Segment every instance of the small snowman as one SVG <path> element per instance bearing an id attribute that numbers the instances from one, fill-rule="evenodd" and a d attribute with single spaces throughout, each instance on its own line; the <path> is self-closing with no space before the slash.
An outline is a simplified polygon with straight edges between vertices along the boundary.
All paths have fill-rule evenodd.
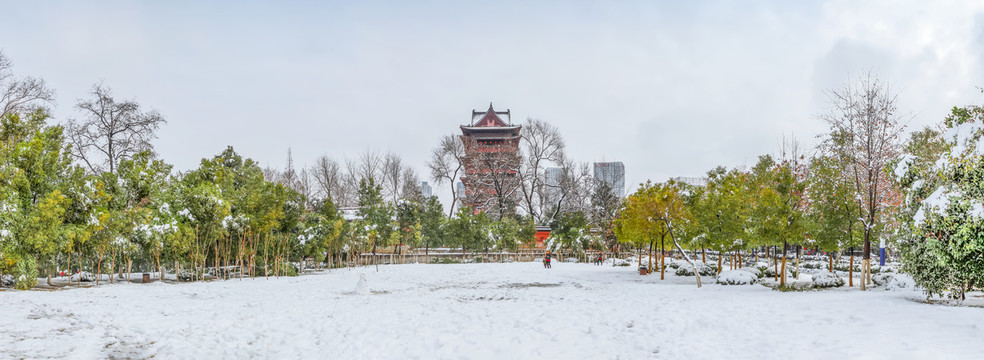
<path id="1" fill-rule="evenodd" d="M 358 282 L 354 291 L 355 294 L 362 295 L 368 295 L 371 293 L 370 292 L 367 285 L 366 274 L 361 272 L 360 277 L 360 278 Z"/>

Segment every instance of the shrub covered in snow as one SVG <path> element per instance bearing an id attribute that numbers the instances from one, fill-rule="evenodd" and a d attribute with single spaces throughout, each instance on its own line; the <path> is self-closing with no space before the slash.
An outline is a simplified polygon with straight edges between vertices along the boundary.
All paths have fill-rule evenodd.
<path id="1" fill-rule="evenodd" d="M 829 265 L 827 262 L 811 261 L 807 261 L 809 262 L 803 262 L 800 266 L 805 269 L 822 269 L 826 270 Z"/>
<path id="2" fill-rule="evenodd" d="M 744 269 L 737 270 L 724 271 L 717 276 L 716 283 L 724 285 L 751 285 L 756 283 L 758 279 L 758 276 L 751 272 Z"/>
<path id="3" fill-rule="evenodd" d="M 195 278 L 194 274 L 190 271 L 186 270 L 182 270 L 176 275 L 179 281 L 191 281 L 195 280 Z"/>
<path id="4" fill-rule="evenodd" d="M 4 274 L 0 279 L 0 286 L 5 287 L 10 287 L 14 285 L 15 281 L 14 277 L 13 276 L 8 274 Z"/>
<path id="5" fill-rule="evenodd" d="M 838 287 L 843 286 L 845 282 L 844 279 L 831 272 L 826 272 L 822 273 L 814 274 L 812 281 L 812 285 L 817 288 L 823 288 Z"/>
<path id="6" fill-rule="evenodd" d="M 682 260 L 683 264 L 678 264 L 678 267 L 674 273 L 678 276 L 693 276 L 693 266 Z M 694 263 L 698 271 L 701 276 L 710 276 L 715 275 L 716 271 L 715 269 L 699 261 L 695 261 Z"/>
<path id="7" fill-rule="evenodd" d="M 895 276 L 892 274 L 873 274 L 871 278 L 875 286 L 882 286 L 888 284 L 888 282 Z"/>
<path id="8" fill-rule="evenodd" d="M 90 282 L 95 281 L 95 277 L 92 273 L 86 272 L 83 271 L 72 275 L 70 279 L 71 281 L 76 282 Z"/>
<path id="9" fill-rule="evenodd" d="M 821 255 L 805 255 L 801 257 L 801 260 L 807 262 L 827 262 L 828 260 L 827 256 Z"/>
<path id="10" fill-rule="evenodd" d="M 764 268 L 758 267 L 762 271 L 763 277 L 776 277 L 776 268 L 773 266 L 768 266 Z M 787 278 L 793 276 L 792 270 L 792 266 L 787 263 L 786 270 L 786 274 Z M 780 268 L 782 267 L 780 263 Z"/>
<path id="11" fill-rule="evenodd" d="M 621 259 L 616 259 L 612 258 L 614 259 L 606 259 L 603 264 L 603 265 L 612 266 L 614 261 L 614 266 L 631 266 L 631 265 L 628 261 Z"/>
<path id="12" fill-rule="evenodd" d="M 756 278 L 760 278 L 765 277 L 760 269 L 755 267 L 748 266 L 740 269 L 738 270 L 749 272 L 756 276 Z"/>
<path id="13" fill-rule="evenodd" d="M 914 280 L 910 275 L 906 274 L 896 274 L 892 275 L 885 286 L 885 290 L 900 290 L 904 289 L 909 290 L 915 290 L 916 284 Z"/>

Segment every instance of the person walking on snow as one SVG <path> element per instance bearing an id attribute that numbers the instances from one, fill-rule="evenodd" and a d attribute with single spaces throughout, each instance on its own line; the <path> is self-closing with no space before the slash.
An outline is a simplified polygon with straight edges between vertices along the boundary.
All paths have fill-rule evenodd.
<path id="1" fill-rule="evenodd" d="M 545 255 L 543 262 L 544 262 L 544 267 L 547 268 L 551 268 L 551 252 L 548 250 Z"/>

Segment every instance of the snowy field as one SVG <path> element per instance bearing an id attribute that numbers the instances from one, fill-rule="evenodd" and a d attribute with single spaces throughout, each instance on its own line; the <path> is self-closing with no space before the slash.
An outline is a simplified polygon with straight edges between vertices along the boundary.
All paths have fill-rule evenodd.
<path id="1" fill-rule="evenodd" d="M 980 359 L 984 353 L 984 308 L 925 304 L 921 292 L 875 290 L 867 292 L 844 288 L 816 292 L 778 292 L 762 285 L 722 286 L 705 276 L 705 286 L 697 290 L 692 277 L 639 276 L 634 268 L 558 263 L 548 271 L 538 263 L 446 265 L 400 265 L 338 270 L 292 278 L 220 281 L 188 284 L 121 284 L 55 291 L 0 291 L 0 359 L 17 358 L 296 359 L 304 358 L 413 359 L 825 359 Z M 364 272 L 369 294 L 355 292 Z"/>

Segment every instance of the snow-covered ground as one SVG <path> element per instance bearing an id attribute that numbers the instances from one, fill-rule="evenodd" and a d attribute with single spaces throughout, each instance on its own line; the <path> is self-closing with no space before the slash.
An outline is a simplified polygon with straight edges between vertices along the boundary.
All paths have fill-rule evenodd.
<path id="1" fill-rule="evenodd" d="M 668 271 L 664 281 L 658 275 L 640 276 L 634 267 L 616 267 L 558 262 L 549 271 L 537 263 L 438 265 L 398 265 L 340 270 L 292 278 L 220 281 L 188 284 L 122 284 L 56 291 L 0 291 L 0 358 L 92 358 L 222 359 L 235 358 L 293 359 L 305 358 L 414 359 L 482 358 L 487 359 L 544 358 L 573 359 L 891 359 L 980 358 L 984 352 L 984 308 L 925 304 L 921 292 L 847 289 L 801 292 L 779 292 L 762 285 L 724 286 L 705 276 L 704 288 L 696 288 L 693 277 L 678 277 Z M 355 291 L 363 272 L 368 293 Z"/>

